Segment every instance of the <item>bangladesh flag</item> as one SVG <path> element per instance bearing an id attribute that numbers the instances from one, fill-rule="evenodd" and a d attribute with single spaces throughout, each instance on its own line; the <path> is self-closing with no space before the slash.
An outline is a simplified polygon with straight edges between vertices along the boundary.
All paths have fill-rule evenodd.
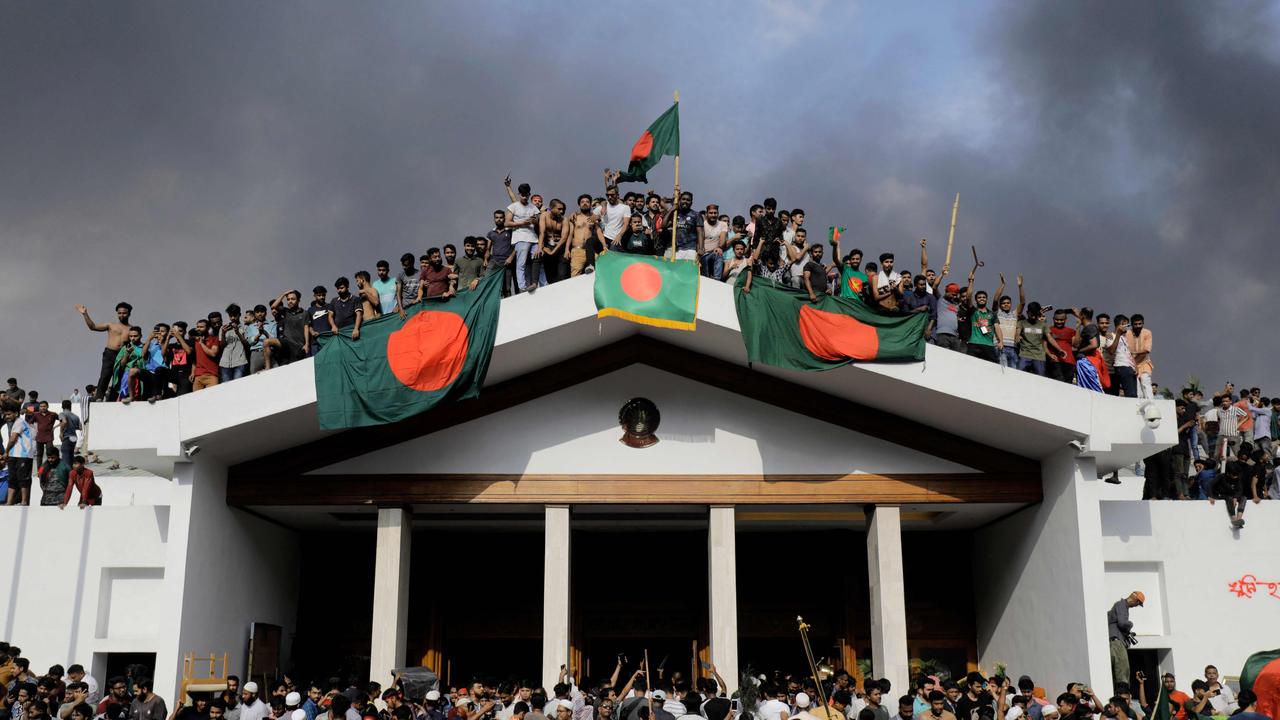
<path id="1" fill-rule="evenodd" d="M 1240 686 L 1242 690 L 1249 689 L 1257 695 L 1257 711 L 1275 719 L 1280 709 L 1280 649 L 1255 653 L 1248 658 L 1240 674 Z"/>
<path id="2" fill-rule="evenodd" d="M 680 149 L 678 103 L 674 103 L 670 108 L 656 119 L 635 143 L 632 149 L 627 170 L 619 174 L 617 182 L 647 182 L 647 172 L 655 166 L 663 155 L 679 156 Z"/>
<path id="3" fill-rule="evenodd" d="M 1159 688 L 1157 697 L 1153 706 L 1152 716 L 1152 720 L 1171 720 L 1174 713 L 1171 707 L 1169 693 L 1165 690 L 1162 679 L 1158 677 L 1157 682 Z"/>
<path id="4" fill-rule="evenodd" d="M 742 336 L 749 361 L 796 370 L 815 371 L 832 369 L 857 361 L 923 361 L 925 354 L 924 332 L 929 316 L 924 313 L 902 314 L 882 312 L 850 299 L 822 294 L 816 303 L 810 302 L 807 292 L 781 285 L 767 279 L 755 277 L 749 293 L 743 291 L 746 273 L 738 277 L 735 288 L 735 303 Z"/>
<path id="5" fill-rule="evenodd" d="M 695 329 L 699 282 L 700 277 L 696 263 L 685 260 L 669 261 L 649 256 L 635 255 L 612 251 L 597 256 L 594 284 L 594 295 L 599 317 L 613 316 L 643 324 L 691 331 Z"/>
<path id="6" fill-rule="evenodd" d="M 443 302 L 427 301 L 409 309 L 404 320 L 394 313 L 363 323 L 358 341 L 342 334 L 323 337 L 322 348 L 315 358 L 315 383 L 320 429 L 335 429 L 391 423 L 424 412 L 442 403 L 477 397 L 489 367 L 498 320 L 503 272 L 484 276 L 474 290 L 463 292 Z"/>
<path id="7" fill-rule="evenodd" d="M 842 226 L 829 226 L 828 238 L 829 242 L 832 246 L 837 246 L 843 233 L 848 229 Z"/>

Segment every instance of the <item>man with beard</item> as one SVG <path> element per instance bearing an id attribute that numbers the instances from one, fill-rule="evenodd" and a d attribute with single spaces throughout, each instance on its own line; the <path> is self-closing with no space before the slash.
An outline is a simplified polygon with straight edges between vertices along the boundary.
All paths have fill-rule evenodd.
<path id="1" fill-rule="evenodd" d="M 271 311 L 276 319 L 281 349 L 278 360 L 279 364 L 286 364 L 306 357 L 305 349 L 307 340 L 306 331 L 308 318 L 305 310 L 300 307 L 300 291 L 292 289 L 284 292 L 271 302 Z M 384 270 L 380 267 L 380 274 Z"/>
<path id="2" fill-rule="evenodd" d="M 61 504 L 67 489 L 71 468 L 61 457 L 60 451 L 56 448 L 50 448 L 47 459 L 42 465 L 39 471 L 39 480 L 42 493 L 40 506 L 56 506 Z"/>
<path id="3" fill-rule="evenodd" d="M 464 291 L 474 289 L 483 272 L 484 261 L 477 251 L 476 238 L 472 237 L 465 237 L 463 245 L 464 251 L 462 256 L 457 258 L 454 265 L 455 277 L 455 287 L 457 291 Z"/>
<path id="4" fill-rule="evenodd" d="M 430 248 L 427 253 L 427 261 L 423 266 L 420 280 L 419 291 L 421 300 L 446 300 L 454 294 L 453 282 L 450 278 L 453 274 L 450 268 L 444 264 L 440 250 L 436 248 Z"/>
<path id="5" fill-rule="evenodd" d="M 879 257 L 879 269 L 874 287 L 874 298 L 881 307 L 888 310 L 897 310 L 899 299 L 894 290 L 900 282 L 900 275 L 893 270 L 895 259 L 894 253 L 882 253 Z"/>
<path id="6" fill-rule="evenodd" d="M 913 278 L 914 284 L 913 291 L 903 297 L 902 309 L 913 313 L 927 313 L 929 318 L 924 333 L 925 339 L 932 336 L 937 319 L 937 300 L 935 296 L 928 292 L 927 278 L 923 275 L 918 275 Z"/>
<path id="7" fill-rule="evenodd" d="M 965 352 L 964 345 L 959 336 L 959 314 L 960 304 L 959 293 L 960 289 L 957 283 L 950 283 L 945 286 L 943 297 L 937 302 L 934 342 L 937 346 L 958 352 Z M 963 715 L 960 720 L 968 720 Z"/>
<path id="8" fill-rule="evenodd" d="M 167 712 L 165 701 L 153 692 L 151 679 L 144 678 L 135 681 L 135 694 L 129 709 L 128 720 L 166 720 Z"/>
<path id="9" fill-rule="evenodd" d="M 118 350 L 114 367 L 114 371 L 111 381 L 120 394 L 120 401 L 126 405 L 133 400 L 133 390 L 138 373 L 141 368 L 143 359 L 142 330 L 139 326 L 134 326 L 129 329 L 126 342 Z"/>
<path id="10" fill-rule="evenodd" d="M 241 705 L 240 720 L 263 720 L 267 717 L 269 710 L 268 705 L 258 698 L 259 687 L 255 681 L 245 682 L 241 691 Z"/>
<path id="11" fill-rule="evenodd" d="M 1001 345 L 998 349 L 1000 362 L 1003 367 L 1016 369 L 1018 365 L 1017 333 L 1018 321 L 1022 315 L 1026 304 L 1022 277 L 1019 273 L 1016 279 L 1019 296 L 1017 308 L 1014 310 L 1012 298 L 1007 295 L 1000 295 L 998 299 L 998 306 L 996 316 L 996 321 L 1000 331 Z M 1001 286 L 1005 284 L 1001 274 Z"/>
<path id="12" fill-rule="evenodd" d="M 503 272 L 506 276 L 503 281 L 502 293 L 504 297 L 509 296 L 512 290 L 511 268 L 514 262 L 514 255 L 512 251 L 512 230 L 506 226 L 506 210 L 495 210 L 492 215 L 494 228 L 485 235 L 488 242 L 489 251 L 488 272 Z"/>
<path id="13" fill-rule="evenodd" d="M 583 194 L 578 197 L 578 212 L 567 218 L 568 226 L 568 257 L 570 278 L 586 272 L 593 258 L 593 248 L 596 243 L 603 242 L 599 218 L 591 211 L 591 199 L 589 195 Z"/>
<path id="14" fill-rule="evenodd" d="M 117 388 L 110 383 L 115 367 L 115 361 L 119 350 L 125 343 L 130 326 L 130 319 L 132 307 L 129 303 L 121 301 L 116 306 L 117 322 L 96 323 L 91 319 L 85 306 L 79 303 L 75 307 L 91 331 L 107 333 L 106 346 L 102 354 L 99 378 L 96 384 L 97 393 L 94 398 L 95 401 L 114 401 L 117 395 Z"/>
<path id="15" fill-rule="evenodd" d="M 967 345 L 967 354 L 994 363 L 998 363 L 997 347 L 1003 347 L 1003 339 L 1000 326 L 996 323 L 994 314 L 988 307 L 988 293 L 982 290 L 973 293 L 974 274 L 970 272 L 967 297 L 971 298 L 970 303 L 970 332 Z M 1000 274 L 1001 283 L 996 293 L 997 298 L 1004 293 L 1004 277 Z"/>
<path id="16" fill-rule="evenodd" d="M 1054 311 L 1052 324 L 1047 330 L 1046 340 L 1047 344 L 1046 373 L 1048 377 L 1070 384 L 1074 382 L 1075 376 L 1074 357 L 1071 352 L 1076 330 L 1066 325 L 1068 314 L 1067 309 L 1058 309 Z"/>
<path id="17" fill-rule="evenodd" d="M 782 252 L 782 237 L 784 229 L 783 223 L 776 215 L 777 200 L 771 197 L 765 199 L 759 216 L 755 221 L 753 240 L 755 244 L 763 240 L 766 248 L 776 247 Z"/>
<path id="18" fill-rule="evenodd" d="M 946 694 L 938 690 L 933 690 L 928 693 L 929 710 L 927 714 L 922 714 L 921 720 L 956 720 L 956 716 L 946 707 L 948 703 Z"/>
<path id="19" fill-rule="evenodd" d="M 674 217 L 671 221 L 675 223 L 676 243 L 675 259 L 699 261 L 699 253 L 703 243 L 703 225 L 700 214 L 692 209 L 693 195 L 690 191 L 679 192 L 677 206 L 673 211 Z"/>
<path id="20" fill-rule="evenodd" d="M 1153 364 L 1151 359 L 1152 341 L 1152 335 L 1150 330 L 1145 328 L 1145 320 L 1142 314 L 1133 314 L 1130 320 L 1131 326 L 1125 337 L 1128 349 L 1131 354 L 1137 381 L 1137 392 L 1139 397 L 1150 400 L 1153 396 L 1151 377 L 1153 370 Z"/>
<path id="21" fill-rule="evenodd" d="M 540 249 L 543 284 L 556 282 L 568 276 L 563 237 L 565 213 L 566 207 L 565 203 L 557 198 L 552 198 L 548 211 L 541 214 L 539 218 L 539 241 L 538 245 Z"/>
<path id="22" fill-rule="evenodd" d="M 379 313 L 384 315 L 392 313 L 396 307 L 397 297 L 397 282 L 395 278 L 390 277 L 390 269 L 388 260 L 379 260 L 376 264 L 376 278 L 372 280 L 371 284 L 379 298 Z"/>

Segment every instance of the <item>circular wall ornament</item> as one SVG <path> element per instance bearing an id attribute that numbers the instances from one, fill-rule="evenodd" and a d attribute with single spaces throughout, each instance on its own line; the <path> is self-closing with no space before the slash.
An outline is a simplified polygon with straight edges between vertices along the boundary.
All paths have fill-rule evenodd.
<path id="1" fill-rule="evenodd" d="M 619 423 L 625 433 L 619 441 L 633 448 L 644 448 L 656 444 L 659 440 L 655 435 L 660 423 L 660 412 L 653 402 L 645 398 L 633 398 L 622 405 L 619 411 Z"/>

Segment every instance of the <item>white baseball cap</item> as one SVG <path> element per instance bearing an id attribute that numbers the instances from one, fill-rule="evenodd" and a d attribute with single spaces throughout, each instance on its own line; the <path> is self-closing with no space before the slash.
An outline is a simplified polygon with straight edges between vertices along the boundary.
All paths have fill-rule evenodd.
<path id="1" fill-rule="evenodd" d="M 243 691 L 256 694 L 259 689 L 257 683 L 252 681 L 249 681 L 242 686 Z"/>

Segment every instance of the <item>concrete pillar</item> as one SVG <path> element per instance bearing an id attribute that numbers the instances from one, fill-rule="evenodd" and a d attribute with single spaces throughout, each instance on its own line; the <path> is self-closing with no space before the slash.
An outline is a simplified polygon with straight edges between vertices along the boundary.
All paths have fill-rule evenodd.
<path id="1" fill-rule="evenodd" d="M 406 661 L 406 638 L 409 590 L 410 556 L 412 537 L 411 512 L 403 508 L 379 508 L 376 536 L 372 631 L 369 678 L 386 686 L 390 683 L 393 668 L 404 666 Z"/>
<path id="2" fill-rule="evenodd" d="M 733 506 L 712 506 L 710 510 L 708 539 L 710 656 L 713 664 L 732 692 L 737 689 L 739 680 L 738 659 L 738 623 L 736 577 L 736 525 L 735 510 Z"/>
<path id="3" fill-rule="evenodd" d="M 869 573 L 873 674 L 890 680 L 894 688 L 908 688 L 909 664 L 901 535 L 901 516 L 899 507 L 877 506 L 868 512 L 867 550 Z"/>
<path id="4" fill-rule="evenodd" d="M 569 663 L 570 625 L 571 561 L 570 508 L 565 505 L 548 505 L 545 509 L 544 542 L 544 567 L 542 673 L 543 686 L 549 689 L 558 681 L 560 666 Z"/>

